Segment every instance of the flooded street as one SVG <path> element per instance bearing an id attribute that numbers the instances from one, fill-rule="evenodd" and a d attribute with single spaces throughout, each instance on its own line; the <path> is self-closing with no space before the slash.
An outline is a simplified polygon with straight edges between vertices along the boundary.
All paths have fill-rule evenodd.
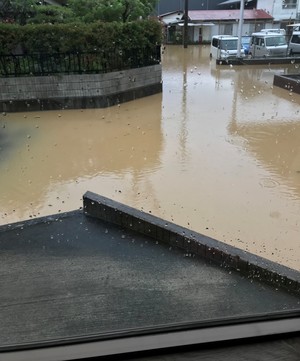
<path id="1" fill-rule="evenodd" d="M 0 223 L 4 224 L 80 208 L 82 204 L 82 195 L 89 190 L 142 210 L 300 271 L 300 95 L 272 86 L 274 74 L 299 73 L 298 64 L 275 66 L 217 66 L 209 60 L 209 47 L 190 46 L 187 50 L 176 46 L 168 46 L 163 55 L 163 93 L 104 109 L 48 111 L 7 114 L 0 114 L 0 172 L 1 176 L 0 199 Z"/>

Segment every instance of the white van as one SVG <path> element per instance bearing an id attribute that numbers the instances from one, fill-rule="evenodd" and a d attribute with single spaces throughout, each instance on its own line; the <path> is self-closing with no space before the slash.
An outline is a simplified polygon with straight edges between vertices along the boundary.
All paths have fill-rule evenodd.
<path id="1" fill-rule="evenodd" d="M 286 33 L 285 29 L 277 29 L 273 28 L 275 29 L 269 28 L 271 29 L 261 29 L 260 32 L 269 33 L 275 33 L 279 34 L 286 35 Z"/>
<path id="2" fill-rule="evenodd" d="M 287 56 L 288 46 L 285 35 L 280 32 L 276 32 L 260 31 L 262 32 L 253 33 L 251 36 L 250 46 L 249 53 L 252 57 L 282 57 Z"/>
<path id="3" fill-rule="evenodd" d="M 289 48 L 288 53 L 291 57 L 292 56 L 296 54 L 300 54 L 300 31 L 294 31 L 292 34 L 289 44 Z"/>
<path id="4" fill-rule="evenodd" d="M 210 57 L 219 60 L 226 60 L 237 56 L 238 38 L 237 36 L 225 35 L 216 35 L 212 37 L 210 55 Z M 244 54 L 245 56 L 243 47 L 241 44 L 241 55 L 243 58 Z"/>

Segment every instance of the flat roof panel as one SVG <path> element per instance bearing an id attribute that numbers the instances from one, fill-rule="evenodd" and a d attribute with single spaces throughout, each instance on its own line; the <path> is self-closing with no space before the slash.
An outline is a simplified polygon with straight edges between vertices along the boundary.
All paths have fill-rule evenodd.
<path id="1" fill-rule="evenodd" d="M 250 280 L 241 275 L 216 266 L 183 250 L 177 249 L 152 238 L 102 220 L 91 218 L 78 211 L 73 213 L 45 218 L 32 222 L 13 225 L 0 232 L 0 289 L 0 324 L 1 346 L 49 340 L 151 326 L 164 325 L 179 322 L 203 321 L 229 317 L 243 316 L 295 309 L 299 308 L 299 298 L 281 290 L 277 290 L 265 284 Z"/>

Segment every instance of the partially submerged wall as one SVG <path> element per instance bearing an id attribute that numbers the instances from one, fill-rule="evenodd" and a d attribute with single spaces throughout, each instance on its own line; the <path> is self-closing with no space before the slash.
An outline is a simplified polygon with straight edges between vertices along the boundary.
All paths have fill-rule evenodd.
<path id="1" fill-rule="evenodd" d="M 0 112 L 7 112 L 65 109 L 102 108 L 161 92 L 162 90 L 162 69 L 160 64 L 156 65 L 133 69 L 101 74 L 57 75 L 34 77 L 26 77 L 0 78 Z"/>
<path id="2" fill-rule="evenodd" d="M 289 74 L 285 75 L 274 75 L 273 84 L 275 86 L 280 87 L 289 91 L 289 92 L 293 92 L 299 94 L 300 94 L 300 75 L 298 74 Z"/>
<path id="3" fill-rule="evenodd" d="M 161 242 L 183 249 L 185 253 L 197 255 L 206 259 L 224 268 L 227 268 L 239 272 L 246 277 L 267 283 L 278 288 L 283 288 L 293 293 L 300 294 L 300 272 L 291 269 L 229 245 L 172 223 L 130 207 L 91 192 L 87 192 L 83 197 L 84 212 L 88 215 L 128 228 L 151 237 L 157 241 Z"/>

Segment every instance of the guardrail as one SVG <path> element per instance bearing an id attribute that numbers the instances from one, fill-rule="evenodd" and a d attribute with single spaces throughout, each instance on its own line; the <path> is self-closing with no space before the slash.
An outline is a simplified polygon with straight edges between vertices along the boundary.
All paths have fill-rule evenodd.
<path id="1" fill-rule="evenodd" d="M 140 48 L 135 50 L 131 49 L 131 51 L 121 50 L 106 51 L 74 53 L 53 53 L 49 54 L 41 53 L 37 54 L 7 55 L 0 55 L 0 76 L 5 77 L 30 76 L 45 76 L 53 74 L 83 74 L 104 73 L 159 64 L 161 60 L 161 55 L 160 46 L 158 45 L 151 48 Z"/>

